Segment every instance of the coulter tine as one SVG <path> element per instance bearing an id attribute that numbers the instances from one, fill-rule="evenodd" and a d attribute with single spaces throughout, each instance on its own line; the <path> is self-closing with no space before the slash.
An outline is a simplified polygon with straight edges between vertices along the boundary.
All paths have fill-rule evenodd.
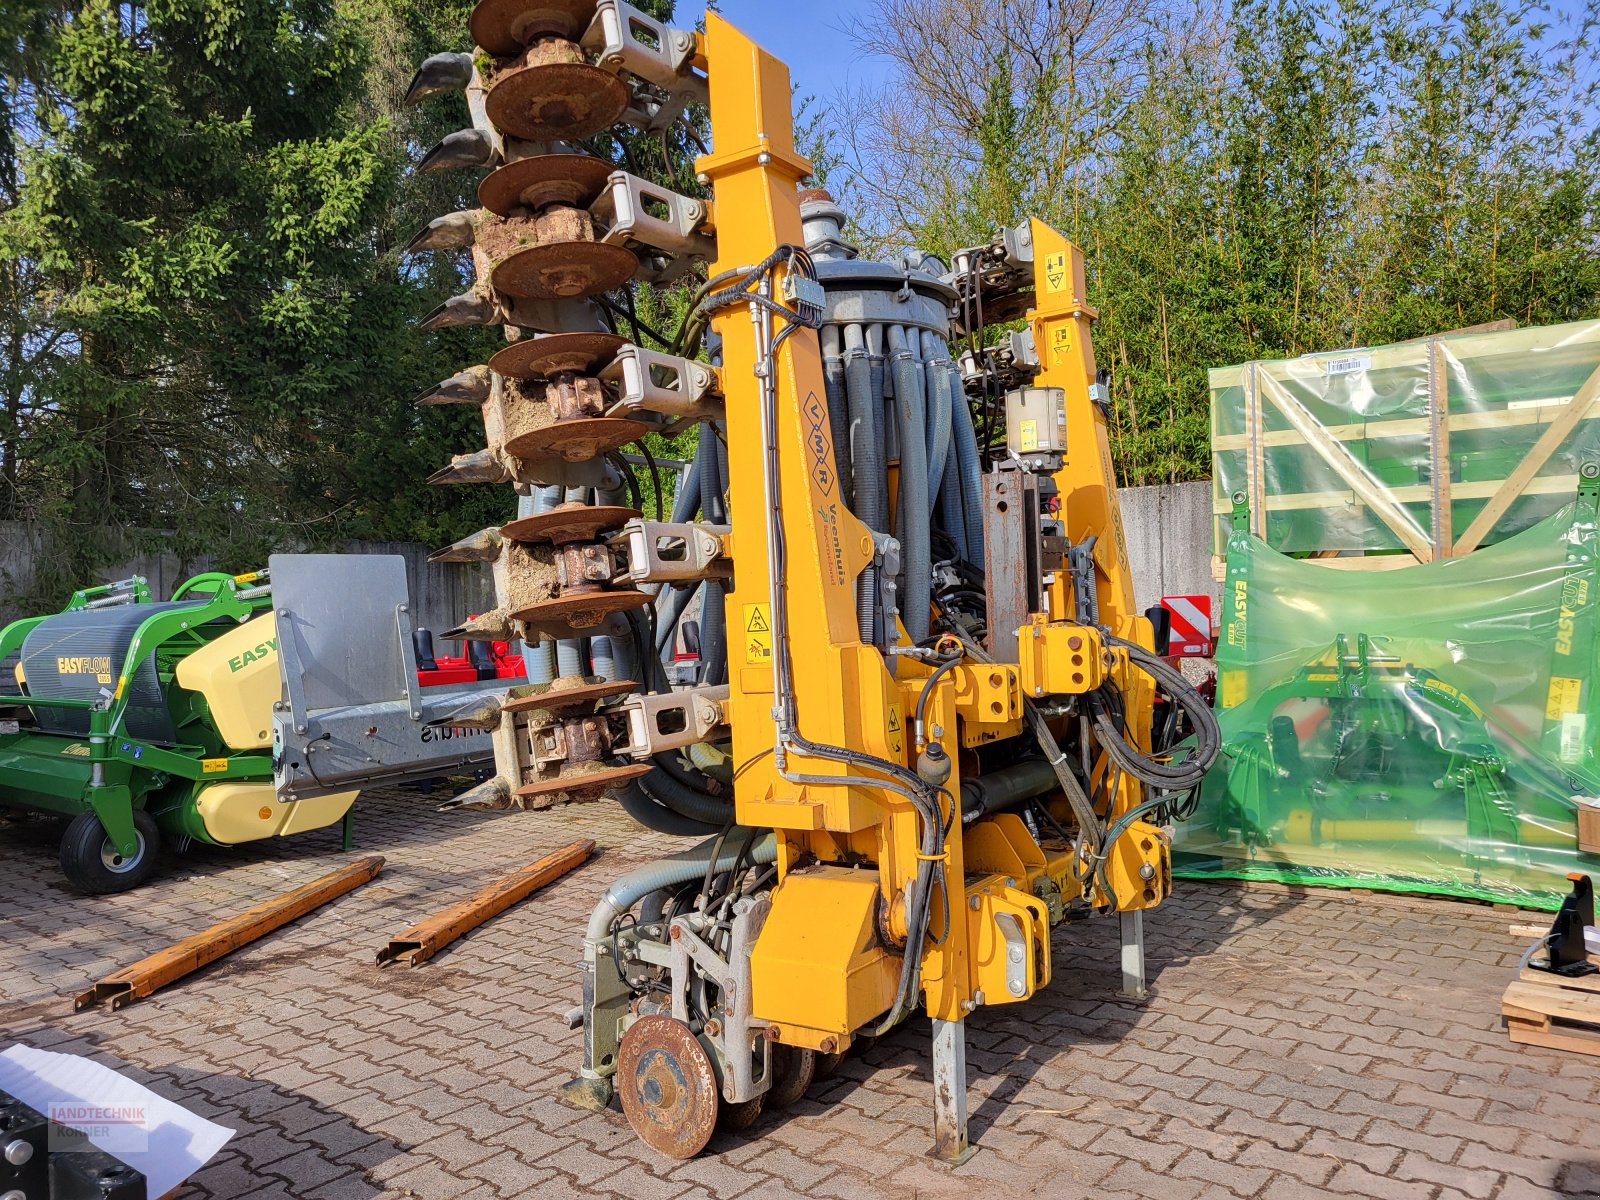
<path id="1" fill-rule="evenodd" d="M 434 219 L 411 239 L 403 251 L 408 254 L 436 250 L 452 250 L 468 248 L 473 244 L 475 233 L 474 213 L 469 210 L 459 210 Z"/>
<path id="2" fill-rule="evenodd" d="M 502 705 L 505 697 L 499 694 L 475 696 L 465 700 L 455 710 L 426 722 L 431 728 L 466 728 L 489 731 L 497 730 L 500 726 Z"/>
<path id="3" fill-rule="evenodd" d="M 481 563 L 492 562 L 499 556 L 502 544 L 499 528 L 489 527 L 477 532 L 429 555 L 429 562 Z"/>
<path id="4" fill-rule="evenodd" d="M 490 164 L 496 153 L 494 142 L 488 133 L 475 129 L 465 129 L 451 133 L 424 155 L 415 168 L 420 173 L 467 167 L 480 167 Z"/>
<path id="5" fill-rule="evenodd" d="M 496 323 L 501 317 L 499 306 L 487 296 L 478 292 L 470 292 L 451 297 L 424 317 L 421 323 L 422 329 L 431 330 L 458 326 L 487 325 Z"/>
<path id="6" fill-rule="evenodd" d="M 487 367 L 478 365 L 460 372 L 424 391 L 416 397 L 414 403 L 419 406 L 454 404 L 482 404 L 489 397 L 492 384 L 492 375 Z"/>
<path id="7" fill-rule="evenodd" d="M 511 641 L 519 638 L 520 634 L 504 610 L 496 609 L 465 621 L 460 625 L 440 635 L 447 640 Z"/>
<path id="8" fill-rule="evenodd" d="M 502 777 L 496 776 L 471 788 L 439 806 L 438 811 L 461 809 L 500 811 L 515 807 L 510 786 Z"/>
<path id="9" fill-rule="evenodd" d="M 472 453 L 454 456 L 449 465 L 429 476 L 428 482 L 434 484 L 491 483 L 512 482 L 511 474 L 493 453 L 488 449 Z"/>
<path id="10" fill-rule="evenodd" d="M 404 99 L 405 105 L 411 105 L 434 95 L 463 90 L 471 83 L 474 68 L 472 55 L 464 53 L 439 53 L 429 57 L 422 62 L 407 89 Z"/>

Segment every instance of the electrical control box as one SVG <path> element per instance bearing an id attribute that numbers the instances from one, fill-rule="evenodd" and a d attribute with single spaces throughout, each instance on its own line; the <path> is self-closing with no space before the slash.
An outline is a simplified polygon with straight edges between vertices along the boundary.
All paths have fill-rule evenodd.
<path id="1" fill-rule="evenodd" d="M 1023 387 L 1006 393 L 1006 442 L 1008 450 L 1028 471 L 1052 473 L 1061 468 L 1067 444 L 1066 398 L 1064 389 L 1047 387 Z"/>

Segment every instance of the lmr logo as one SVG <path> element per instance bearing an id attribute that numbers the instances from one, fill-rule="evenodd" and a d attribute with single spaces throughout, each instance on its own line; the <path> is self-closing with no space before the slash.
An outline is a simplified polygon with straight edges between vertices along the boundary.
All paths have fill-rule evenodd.
<path id="1" fill-rule="evenodd" d="M 116 1155 L 146 1152 L 149 1147 L 148 1115 L 144 1104 L 104 1105 L 78 1101 L 49 1103 L 46 1115 L 49 1121 L 48 1148 L 50 1152 L 80 1152 L 97 1149 Z"/>

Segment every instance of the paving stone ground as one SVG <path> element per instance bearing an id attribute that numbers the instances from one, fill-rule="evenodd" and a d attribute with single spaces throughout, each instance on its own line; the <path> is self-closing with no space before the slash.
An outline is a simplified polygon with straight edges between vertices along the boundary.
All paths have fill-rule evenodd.
<path id="1" fill-rule="evenodd" d="M 562 1106 L 554 1092 L 575 1068 L 580 1039 L 561 1018 L 577 1002 L 578 939 L 588 911 L 616 874 L 670 847 L 606 804 L 528 814 L 437 814 L 434 797 L 396 790 L 362 798 L 357 848 L 387 855 L 386 871 L 373 883 L 147 1001 L 120 1011 L 72 1014 L 70 996 L 94 978 L 259 900 L 310 880 L 344 862 L 335 830 L 231 850 L 201 849 L 170 858 L 158 880 L 130 896 L 87 899 L 65 890 L 54 861 L 59 826 L 33 820 L 0 825 L 0 1036 L 39 1047 L 90 1055 L 239 1133 L 182 1194 L 221 1200 L 578 1197 L 648 1200 L 1004 1196 L 1160 1200 L 1294 1200 L 1327 1196 L 1443 1200 L 1600 1196 L 1600 1061 L 1510 1044 L 1498 1021 L 1498 998 L 1524 944 L 1507 934 L 1513 915 L 1462 903 L 1188 883 L 1147 922 L 1153 998 L 1139 1005 L 1118 995 L 1116 922 L 1092 921 L 1057 931 L 1054 985 L 1029 1004 L 980 1010 L 968 1022 L 972 1132 L 981 1152 L 955 1170 L 929 1160 L 931 1096 L 925 1020 L 884 1039 L 784 1113 L 764 1115 L 748 1135 L 721 1135 L 692 1163 L 661 1161 L 636 1142 L 619 1111 L 596 1115 Z M 415 969 L 374 967 L 374 952 L 394 933 L 513 867 L 580 836 L 597 839 L 603 856 Z"/>

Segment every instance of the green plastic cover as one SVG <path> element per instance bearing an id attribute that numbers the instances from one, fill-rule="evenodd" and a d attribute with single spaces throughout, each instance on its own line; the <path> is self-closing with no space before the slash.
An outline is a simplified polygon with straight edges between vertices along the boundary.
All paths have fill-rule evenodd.
<path id="1" fill-rule="evenodd" d="M 1597 485 L 1586 480 L 1574 501 L 1524 531 L 1471 555 L 1396 570 L 1348 571 L 1284 557 L 1242 527 L 1230 533 L 1223 596 L 1224 630 L 1216 656 L 1224 750 L 1208 774 L 1193 818 L 1179 826 L 1175 850 L 1176 873 L 1193 878 L 1241 878 L 1444 894 L 1554 909 L 1570 888 L 1564 877 L 1573 870 L 1600 873 L 1600 859 L 1577 850 L 1577 807 L 1600 794 L 1600 698 L 1597 694 Z"/>
<path id="2" fill-rule="evenodd" d="M 1293 555 L 1412 552 L 1420 562 L 1449 556 L 1470 533 L 1470 545 L 1490 545 L 1543 520 L 1572 497 L 1579 463 L 1600 458 L 1600 321 L 1505 331 L 1451 334 L 1406 343 L 1214 369 L 1210 372 L 1215 550 L 1225 552 L 1233 494 L 1244 493 L 1251 507 L 1252 529 L 1274 549 Z"/>

